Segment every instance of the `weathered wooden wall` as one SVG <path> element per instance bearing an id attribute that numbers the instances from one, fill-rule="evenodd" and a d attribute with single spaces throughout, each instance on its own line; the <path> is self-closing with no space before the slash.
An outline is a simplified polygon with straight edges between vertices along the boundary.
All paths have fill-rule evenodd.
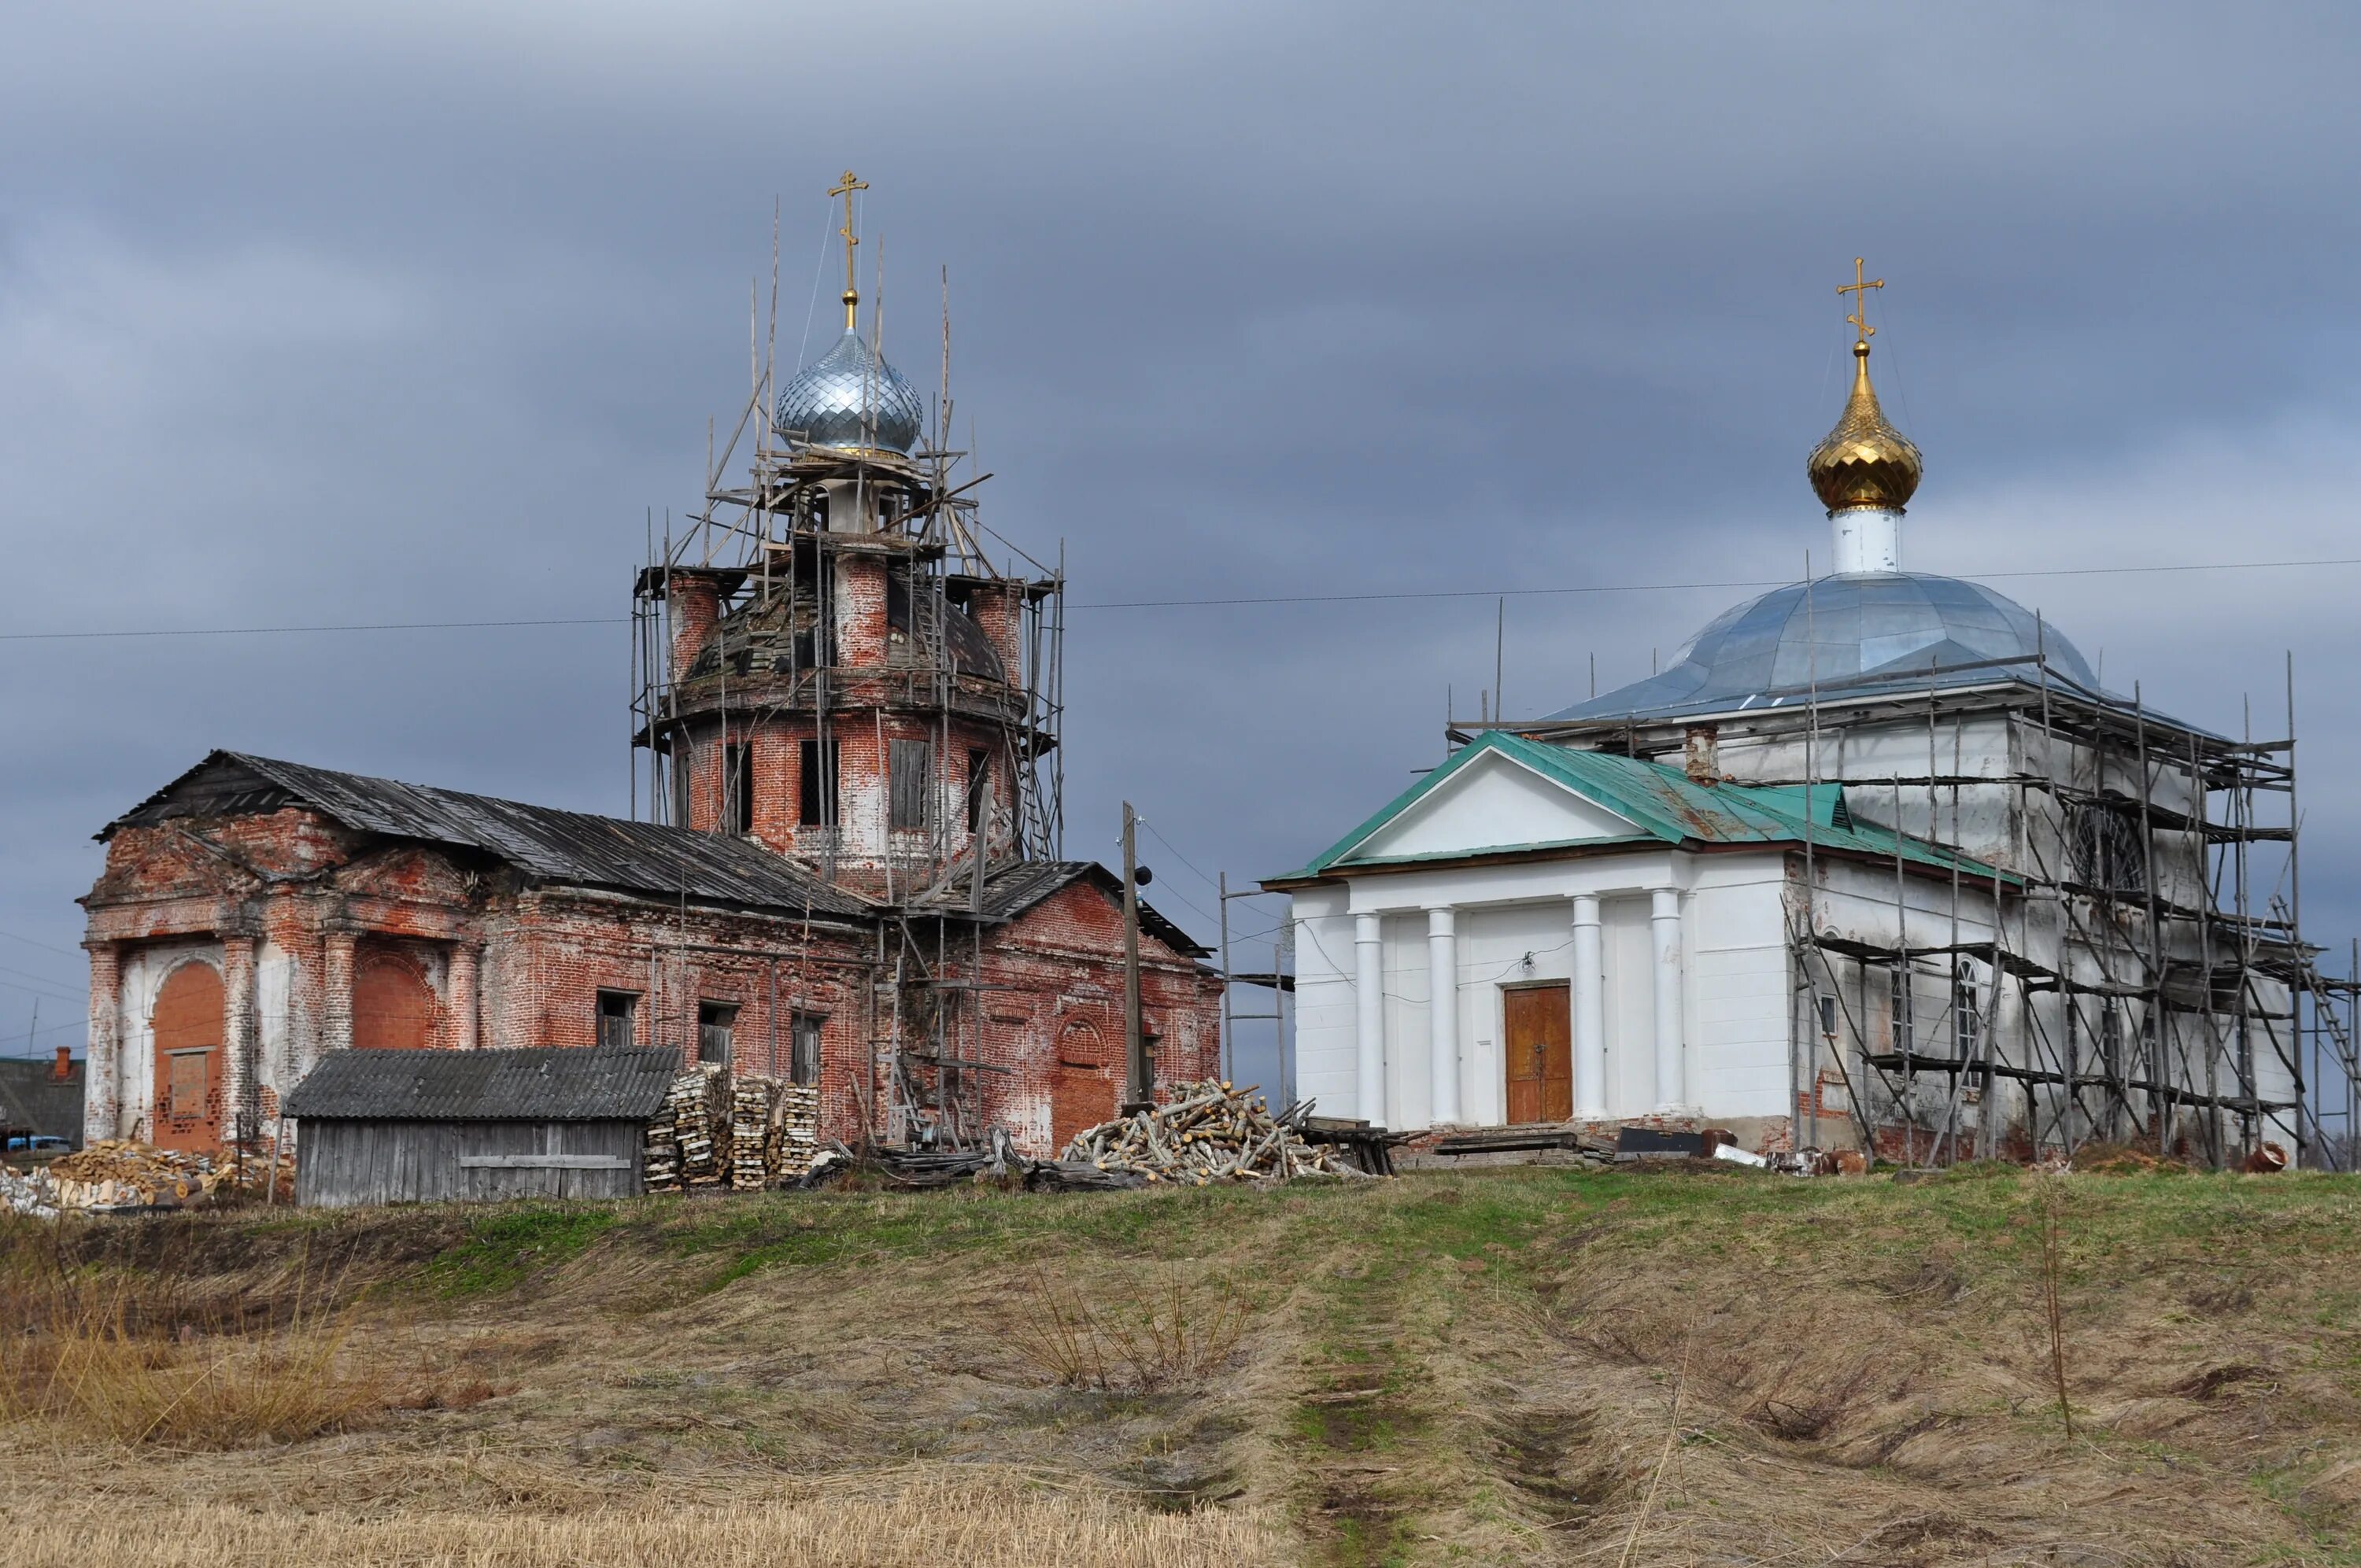
<path id="1" fill-rule="evenodd" d="M 327 1206 L 455 1200 L 485 1201 L 527 1197 L 603 1198 L 636 1195 L 642 1190 L 642 1125 L 638 1122 L 357 1121 L 307 1119 L 301 1126 L 296 1186 L 300 1204 Z"/>

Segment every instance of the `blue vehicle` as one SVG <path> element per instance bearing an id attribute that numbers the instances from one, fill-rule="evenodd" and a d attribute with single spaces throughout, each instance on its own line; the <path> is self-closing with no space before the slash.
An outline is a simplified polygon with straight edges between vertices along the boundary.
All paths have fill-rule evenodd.
<path id="1" fill-rule="evenodd" d="M 11 1154 L 38 1153 L 63 1154 L 71 1151 L 70 1141 L 62 1137 L 46 1135 L 10 1135 L 0 1149 Z"/>

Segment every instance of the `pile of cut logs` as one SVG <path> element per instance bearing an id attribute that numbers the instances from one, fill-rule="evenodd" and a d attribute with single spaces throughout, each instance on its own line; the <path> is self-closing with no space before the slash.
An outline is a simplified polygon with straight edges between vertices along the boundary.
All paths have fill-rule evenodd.
<path id="1" fill-rule="evenodd" d="M 768 1163 L 770 1180 L 797 1179 L 808 1173 L 818 1148 L 819 1101 L 818 1085 L 781 1082 L 778 1091 Z"/>
<path id="2" fill-rule="evenodd" d="M 1149 1181 L 1202 1186 L 1224 1180 L 1271 1181 L 1303 1177 L 1356 1177 L 1368 1174 L 1340 1157 L 1329 1146 L 1306 1143 L 1300 1125 L 1310 1106 L 1307 1102 L 1273 1115 L 1252 1086 L 1241 1090 L 1217 1080 L 1172 1085 L 1168 1102 L 1099 1124 L 1076 1135 L 1061 1156 L 1065 1166 L 1085 1164 L 1098 1171 L 1135 1173 Z"/>
<path id="3" fill-rule="evenodd" d="M 650 1193 L 726 1188 L 736 1190 L 759 1190 L 802 1177 L 809 1168 L 818 1146 L 818 1087 L 790 1083 L 754 1074 L 733 1075 L 719 1065 L 699 1065 L 676 1077 L 663 1106 L 646 1128 L 643 1163 L 644 1187 Z"/>
<path id="4" fill-rule="evenodd" d="M 100 1140 L 50 1163 L 42 1174 L 52 1204 L 59 1208 L 93 1209 L 171 1205 L 244 1193 L 262 1196 L 275 1175 L 281 1193 L 291 1198 L 291 1160 L 273 1161 L 267 1146 L 261 1155 L 170 1150 L 129 1140 Z"/>

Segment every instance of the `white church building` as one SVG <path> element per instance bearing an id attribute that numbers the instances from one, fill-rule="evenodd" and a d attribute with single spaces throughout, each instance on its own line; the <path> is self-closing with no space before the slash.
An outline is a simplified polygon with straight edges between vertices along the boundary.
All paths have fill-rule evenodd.
<path id="1" fill-rule="evenodd" d="M 2291 742 L 2234 742 L 2105 689 L 2071 642 L 1997 591 L 1901 567 L 1902 520 L 1922 473 L 1919 452 L 1884 419 L 1869 376 L 1868 323 L 1856 309 L 1856 379 L 1838 425 L 1809 456 L 1808 476 L 1835 529 L 1835 574 L 1752 598 L 1708 624 L 1663 673 L 1531 723 L 1458 733 L 1450 760 L 1298 870 L 1263 883 L 1293 898 L 1297 1087 L 1322 1110 L 1403 1129 L 1667 1120 L 1730 1128 L 1756 1148 L 1861 1146 L 1915 1160 L 2033 1156 L 2097 1139 L 2129 1140 L 2225 1163 L 2268 1140 L 2295 1152 L 2319 1130 L 2302 1103 L 2305 1050 L 2320 1050 L 2323 983 L 2286 904 L 2269 899 L 2276 866 L 2294 850 Z"/>

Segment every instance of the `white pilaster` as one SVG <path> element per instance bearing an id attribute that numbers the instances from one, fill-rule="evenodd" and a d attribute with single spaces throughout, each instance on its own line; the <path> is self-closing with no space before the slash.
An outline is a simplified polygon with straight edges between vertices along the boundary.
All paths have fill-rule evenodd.
<path id="1" fill-rule="evenodd" d="M 1458 987 L 1454 910 L 1447 906 L 1429 909 L 1431 1124 L 1440 1125 L 1459 1122 L 1459 1057 L 1456 1028 Z"/>
<path id="2" fill-rule="evenodd" d="M 1894 573 L 1900 571 L 1900 533 L 1903 512 L 1895 509 L 1851 508 L 1831 513 L 1836 573 L 1839 575 Z"/>
<path id="3" fill-rule="evenodd" d="M 1679 891 L 1672 888 L 1659 888 L 1653 891 L 1651 920 L 1653 953 L 1653 1021 L 1658 1111 L 1663 1113 L 1681 1113 L 1686 1102 L 1683 1063 L 1682 987 L 1682 940 Z"/>
<path id="4" fill-rule="evenodd" d="M 1599 901 L 1596 894 L 1577 894 L 1573 900 L 1572 924 L 1573 946 L 1570 1004 L 1576 1119 L 1598 1120 L 1606 1118 L 1605 1021 L 1602 934 Z"/>
<path id="5" fill-rule="evenodd" d="M 1386 1118 L 1385 1084 L 1383 959 L 1380 916 L 1373 912 L 1355 915 L 1356 1031 L 1356 1101 L 1355 1115 L 1381 1125 Z"/>

